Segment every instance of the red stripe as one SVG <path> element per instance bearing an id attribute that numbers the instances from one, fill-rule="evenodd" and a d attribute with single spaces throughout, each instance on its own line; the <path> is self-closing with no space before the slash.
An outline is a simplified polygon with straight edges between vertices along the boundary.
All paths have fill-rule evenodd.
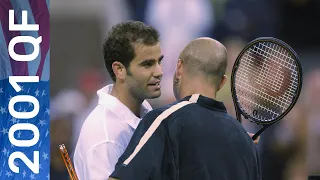
<path id="1" fill-rule="evenodd" d="M 43 68 L 46 56 L 48 52 L 50 44 L 50 18 L 48 8 L 45 0 L 29 0 L 30 6 L 32 10 L 35 21 L 39 26 L 39 30 L 38 32 L 39 36 L 42 36 L 42 42 L 40 46 L 41 48 L 41 59 L 37 73 L 37 76 L 41 77 L 42 76 Z"/>

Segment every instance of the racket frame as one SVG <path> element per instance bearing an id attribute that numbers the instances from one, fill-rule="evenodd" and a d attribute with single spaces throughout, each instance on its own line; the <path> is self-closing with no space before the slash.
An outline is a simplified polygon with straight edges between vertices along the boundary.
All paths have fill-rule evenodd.
<path id="1" fill-rule="evenodd" d="M 303 75 L 301 64 L 299 58 L 297 54 L 289 45 L 282 41 L 278 39 L 271 37 L 260 37 L 253 40 L 247 44 L 237 57 L 237 58 L 233 66 L 231 76 L 231 93 L 235 108 L 237 120 L 241 123 L 242 122 L 241 115 L 246 119 L 259 125 L 263 125 L 266 127 L 264 127 L 258 131 L 259 134 L 272 124 L 280 120 L 289 113 L 296 103 L 300 95 L 302 85 Z M 297 65 L 298 77 L 298 83 L 295 95 L 292 100 L 292 102 L 288 108 L 278 117 L 273 120 L 269 121 L 261 121 L 249 115 L 243 110 L 242 110 L 237 98 L 235 86 L 235 75 L 238 69 L 239 64 L 240 60 L 245 52 L 254 44 L 256 44 L 260 42 L 270 42 L 276 44 L 280 46 L 291 53 L 294 57 L 296 61 Z"/>

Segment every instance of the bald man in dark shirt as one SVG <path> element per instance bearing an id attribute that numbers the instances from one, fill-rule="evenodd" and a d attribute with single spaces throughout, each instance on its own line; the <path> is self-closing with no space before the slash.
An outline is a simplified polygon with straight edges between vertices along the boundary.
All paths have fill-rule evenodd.
<path id="1" fill-rule="evenodd" d="M 225 47 L 219 42 L 210 38 L 199 38 L 189 43 L 180 54 L 173 80 L 174 86 L 174 93 L 177 101 L 161 108 L 149 112 L 143 119 L 136 130 L 124 154 L 120 157 L 115 169 L 109 179 L 132 180 L 215 180 L 261 180 L 261 175 L 260 164 L 257 150 L 252 140 L 240 123 L 228 114 L 223 103 L 215 100 L 217 92 L 222 88 L 226 81 L 225 71 L 227 64 L 227 52 Z"/>

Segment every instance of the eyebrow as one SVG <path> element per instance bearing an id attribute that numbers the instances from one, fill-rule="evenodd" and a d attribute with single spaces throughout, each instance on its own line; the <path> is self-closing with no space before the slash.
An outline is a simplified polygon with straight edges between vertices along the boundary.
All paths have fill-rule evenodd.
<path id="1" fill-rule="evenodd" d="M 159 57 L 159 61 L 161 61 L 164 57 L 164 55 L 162 55 Z"/>

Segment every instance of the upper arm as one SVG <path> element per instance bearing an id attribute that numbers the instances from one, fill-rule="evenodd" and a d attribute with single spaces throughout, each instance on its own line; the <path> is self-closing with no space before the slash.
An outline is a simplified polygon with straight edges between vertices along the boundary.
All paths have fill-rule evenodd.
<path id="1" fill-rule="evenodd" d="M 84 172 L 86 179 L 107 179 L 114 170 L 114 168 L 117 162 L 123 151 L 123 149 L 119 146 L 115 144 L 110 142 L 107 142 L 96 146 L 89 151 L 86 156 L 85 172 Z"/>

